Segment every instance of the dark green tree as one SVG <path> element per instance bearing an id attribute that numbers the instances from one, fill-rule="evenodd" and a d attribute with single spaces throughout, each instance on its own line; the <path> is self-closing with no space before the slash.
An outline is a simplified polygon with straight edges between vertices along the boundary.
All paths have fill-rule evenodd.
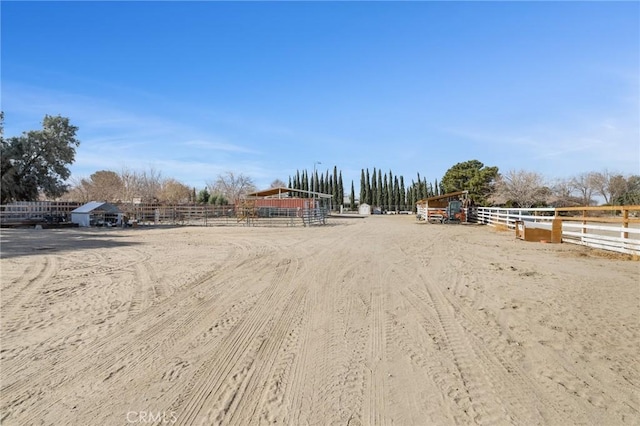
<path id="1" fill-rule="evenodd" d="M 383 189 L 382 174 L 380 169 L 378 169 L 377 192 L 376 190 L 376 205 L 380 207 L 382 207 L 383 201 L 384 203 L 383 193 Z"/>
<path id="2" fill-rule="evenodd" d="M 375 167 L 374 166 L 373 171 L 371 178 L 371 206 L 378 206 L 379 200 L 378 196 L 377 179 L 377 172 Z"/>
<path id="3" fill-rule="evenodd" d="M 356 205 L 355 198 L 355 194 L 354 183 L 352 179 L 351 185 L 350 204 L 350 210 L 355 210 Z"/>
<path id="4" fill-rule="evenodd" d="M 360 195 L 359 199 L 361 204 L 366 203 L 366 185 L 364 169 L 361 169 L 360 188 Z"/>
<path id="5" fill-rule="evenodd" d="M 489 196 L 491 195 L 495 181 L 498 175 L 498 167 L 485 167 L 483 163 L 477 160 L 472 160 L 455 164 L 444 175 L 440 183 L 441 191 L 447 193 L 468 190 L 470 199 L 479 205 L 487 205 Z"/>
<path id="6" fill-rule="evenodd" d="M 393 207 L 396 212 L 400 209 L 400 190 L 399 183 L 397 175 L 394 179 L 394 183 L 393 194 L 394 194 L 393 199 Z"/>
<path id="7" fill-rule="evenodd" d="M 386 204 L 386 210 L 391 210 L 391 198 L 392 188 L 393 188 L 389 183 L 389 175 L 388 177 L 386 173 L 384 175 L 382 189 L 382 199 L 383 204 Z"/>
<path id="8" fill-rule="evenodd" d="M 70 124 L 69 119 L 64 117 L 45 115 L 42 124 L 42 130 L 26 131 L 20 136 L 3 139 L 3 114 L 0 118 L 2 130 L 0 140 L 1 203 L 6 203 L 12 201 L 30 201 L 37 200 L 40 191 L 49 197 L 59 197 L 67 191 L 68 187 L 65 182 L 71 175 L 68 166 L 74 162 L 76 149 L 81 142 L 76 138 L 77 127 Z"/>
<path id="9" fill-rule="evenodd" d="M 404 180 L 403 176 L 400 176 L 400 187 L 399 192 L 400 196 L 399 203 L 401 205 L 401 209 L 404 210 L 408 210 L 407 205 L 406 194 Z"/>
<path id="10" fill-rule="evenodd" d="M 387 198 L 388 210 L 395 210 L 395 201 L 393 186 L 393 175 L 390 169 L 388 177 L 385 174 L 385 181 L 387 181 L 386 189 L 387 191 Z"/>
<path id="11" fill-rule="evenodd" d="M 343 184 L 343 180 L 341 171 L 339 171 L 338 174 L 338 190 L 339 202 L 340 204 L 344 204 L 344 200 L 345 194 Z"/>
<path id="12" fill-rule="evenodd" d="M 373 201 L 372 188 L 370 176 L 368 168 L 366 170 L 366 199 L 364 202 L 370 205 L 372 205 Z M 362 200 L 361 203 L 363 202 Z"/>
<path id="13" fill-rule="evenodd" d="M 208 203 L 211 196 L 211 195 L 206 187 L 205 188 L 198 192 L 197 201 L 199 203 L 204 204 Z"/>

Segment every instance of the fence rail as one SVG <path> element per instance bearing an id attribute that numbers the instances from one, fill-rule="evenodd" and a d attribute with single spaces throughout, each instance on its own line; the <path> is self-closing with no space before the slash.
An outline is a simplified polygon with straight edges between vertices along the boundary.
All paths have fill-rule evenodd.
<path id="1" fill-rule="evenodd" d="M 141 225 L 161 225 L 226 226 L 309 226 L 326 224 L 328 210 L 324 208 L 285 208 L 258 206 L 228 205 L 224 206 L 202 205 L 176 205 L 116 203 L 127 219 Z M 38 202 L 24 202 L 0 206 L 0 222 L 4 225 L 11 225 L 30 224 L 51 221 L 54 217 L 56 222 L 71 222 L 71 211 L 80 206 L 80 203 Z"/>
<path id="2" fill-rule="evenodd" d="M 603 206 L 597 207 L 540 208 L 520 209 L 497 208 L 491 207 L 478 207 L 470 216 L 470 221 L 496 227 L 505 227 L 509 229 L 515 229 L 517 221 L 532 222 L 538 227 L 551 229 L 552 219 L 560 219 L 562 223 L 562 238 L 563 242 L 588 246 L 595 248 L 629 254 L 640 255 L 640 206 Z"/>

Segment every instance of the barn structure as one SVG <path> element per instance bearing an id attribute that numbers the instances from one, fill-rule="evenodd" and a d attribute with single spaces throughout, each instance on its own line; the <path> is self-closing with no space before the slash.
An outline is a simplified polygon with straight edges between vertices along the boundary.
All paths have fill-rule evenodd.
<path id="1" fill-rule="evenodd" d="M 77 224 L 81 227 L 100 226 L 114 226 L 122 224 L 123 215 L 120 209 L 116 206 L 110 203 L 95 201 L 91 201 L 71 211 L 71 222 Z"/>
<path id="2" fill-rule="evenodd" d="M 293 218 L 297 217 L 302 219 L 305 225 L 309 224 L 324 223 L 331 209 L 332 195 L 317 192 L 283 187 L 276 187 L 247 194 L 244 199 L 240 200 L 236 206 L 239 217 L 256 219 L 263 218 Z"/>
<path id="3" fill-rule="evenodd" d="M 431 197 L 420 200 L 416 203 L 418 220 L 424 220 L 428 222 L 441 223 L 448 221 L 454 221 L 467 222 L 467 210 L 469 206 L 469 202 L 468 191 L 464 191 L 459 191 Z"/>

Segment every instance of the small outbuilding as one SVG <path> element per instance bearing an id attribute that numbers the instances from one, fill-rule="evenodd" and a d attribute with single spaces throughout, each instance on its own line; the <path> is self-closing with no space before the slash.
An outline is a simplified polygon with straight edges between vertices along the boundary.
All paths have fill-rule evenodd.
<path id="1" fill-rule="evenodd" d="M 71 211 L 71 222 L 77 224 L 81 227 L 100 226 L 114 226 L 121 225 L 123 214 L 117 206 L 104 202 L 92 201 Z"/>
<path id="2" fill-rule="evenodd" d="M 359 207 L 358 211 L 359 215 L 370 215 L 371 213 L 371 207 L 369 204 L 363 203 L 359 205 Z"/>

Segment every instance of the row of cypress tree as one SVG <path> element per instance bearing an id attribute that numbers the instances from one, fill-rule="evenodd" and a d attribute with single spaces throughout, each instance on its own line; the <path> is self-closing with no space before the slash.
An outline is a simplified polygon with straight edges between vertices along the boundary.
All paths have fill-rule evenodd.
<path id="1" fill-rule="evenodd" d="M 297 170 L 295 175 L 289 177 L 289 187 L 291 188 L 317 192 L 332 195 L 332 204 L 337 210 L 340 205 L 347 204 L 351 209 L 355 209 L 357 205 L 365 203 L 384 211 L 415 211 L 415 204 L 418 200 L 444 193 L 442 187 L 437 180 L 432 184 L 417 174 L 417 180 L 412 180 L 410 185 L 406 187 L 404 177 L 396 175 L 390 170 L 383 174 L 381 170 L 374 167 L 371 174 L 368 168 L 361 171 L 359 199 L 355 195 L 354 183 L 352 180 L 349 201 L 345 203 L 345 195 L 341 170 L 334 166 L 332 174 L 327 169 L 325 173 L 314 171 L 310 173 L 306 170 Z"/>

